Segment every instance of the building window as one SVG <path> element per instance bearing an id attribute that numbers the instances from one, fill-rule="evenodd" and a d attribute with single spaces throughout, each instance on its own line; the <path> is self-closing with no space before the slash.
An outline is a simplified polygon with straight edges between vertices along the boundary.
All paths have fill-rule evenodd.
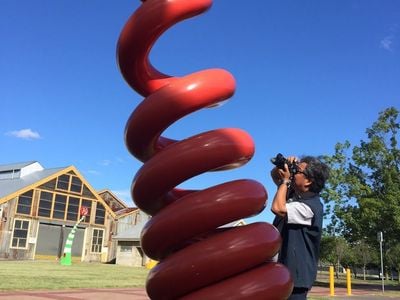
<path id="1" fill-rule="evenodd" d="M 21 169 L 13 169 L 11 170 L 0 171 L 0 180 L 7 179 L 16 179 L 20 178 Z"/>
<path id="2" fill-rule="evenodd" d="M 17 213 L 29 215 L 31 214 L 32 199 L 33 195 L 33 190 L 31 190 L 19 196 L 18 201 L 17 209 Z"/>
<path id="3" fill-rule="evenodd" d="M 119 247 L 120 245 L 120 252 L 132 252 L 134 245 L 133 247 L 133 242 L 129 241 L 119 241 L 118 244 Z"/>
<path id="4" fill-rule="evenodd" d="M 82 192 L 82 182 L 79 177 L 73 176 L 72 175 L 71 182 L 71 186 L 70 190 L 71 192 L 81 194 Z"/>
<path id="5" fill-rule="evenodd" d="M 40 199 L 39 203 L 38 216 L 51 218 L 50 217 L 51 215 L 52 203 L 53 197 L 53 193 L 47 192 L 42 191 L 40 194 Z"/>
<path id="6" fill-rule="evenodd" d="M 67 220 L 73 221 L 77 221 L 78 219 L 79 209 L 79 205 L 80 199 L 75 197 L 69 197 L 68 207 L 67 212 Z"/>
<path id="7" fill-rule="evenodd" d="M 102 229 L 93 229 L 93 235 L 92 239 L 91 252 L 97 253 L 101 253 L 103 240 L 104 230 Z"/>
<path id="8" fill-rule="evenodd" d="M 83 184 L 80 178 L 71 174 L 64 174 L 57 177 L 56 188 L 60 190 L 67 191 L 72 192 L 70 193 L 82 194 L 83 186 Z"/>
<path id="9" fill-rule="evenodd" d="M 125 252 L 123 253 L 132 252 L 132 246 L 120 246 L 120 252 Z"/>
<path id="10" fill-rule="evenodd" d="M 53 218 L 55 219 L 59 219 L 64 220 L 65 216 L 66 205 L 66 201 L 67 197 L 64 195 L 56 194 L 55 196 L 55 200 L 53 212 Z"/>
<path id="11" fill-rule="evenodd" d="M 81 207 L 87 207 L 88 209 L 88 213 L 83 221 L 83 222 L 88 223 L 90 222 L 90 218 L 92 202 L 91 200 L 84 200 L 83 198 L 81 205 Z"/>
<path id="12" fill-rule="evenodd" d="M 28 244 L 27 242 L 29 227 L 29 221 L 27 220 L 23 220 L 15 219 L 14 222 L 14 227 L 13 231 L 11 248 L 24 249 L 26 249 Z"/>
<path id="13" fill-rule="evenodd" d="M 69 187 L 70 175 L 64 174 L 62 175 L 60 175 L 57 179 L 57 183 L 56 188 L 62 190 L 68 191 Z"/>
<path id="14" fill-rule="evenodd" d="M 95 219 L 95 224 L 97 224 L 104 225 L 105 219 L 105 209 L 103 205 L 101 203 L 97 202 L 96 212 Z"/>

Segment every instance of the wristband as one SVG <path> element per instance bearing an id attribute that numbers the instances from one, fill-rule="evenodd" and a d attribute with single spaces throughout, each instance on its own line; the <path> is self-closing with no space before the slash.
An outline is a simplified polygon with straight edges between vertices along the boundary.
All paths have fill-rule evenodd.
<path id="1" fill-rule="evenodd" d="M 291 183 L 291 180 L 289 179 L 285 179 L 281 181 L 281 185 L 284 184 L 285 184 L 288 188 Z"/>

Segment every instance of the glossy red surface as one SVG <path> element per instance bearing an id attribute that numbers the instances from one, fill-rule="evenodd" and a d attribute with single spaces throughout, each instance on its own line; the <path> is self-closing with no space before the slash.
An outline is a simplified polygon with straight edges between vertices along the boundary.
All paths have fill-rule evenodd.
<path id="1" fill-rule="evenodd" d="M 117 57 L 121 72 L 128 84 L 145 98 L 132 113 L 125 128 L 125 143 L 131 154 L 144 163 L 135 176 L 131 190 L 133 200 L 140 209 L 153 216 L 143 229 L 141 241 L 144 252 L 150 257 L 161 262 L 149 274 L 146 286 L 147 292 L 151 299 L 176 299 L 180 297 L 187 299 L 284 299 L 290 294 L 292 287 L 291 278 L 285 267 L 269 262 L 280 246 L 280 235 L 272 225 L 262 222 L 234 228 L 221 226 L 234 221 L 252 216 L 262 211 L 266 205 L 267 193 L 264 187 L 254 180 L 242 179 L 221 184 L 198 191 L 186 190 L 177 187 L 186 180 L 210 171 L 220 171 L 239 167 L 249 161 L 255 152 L 252 138 L 245 131 L 235 128 L 224 128 L 201 133 L 179 141 L 162 136 L 163 131 L 181 118 L 202 108 L 213 107 L 232 96 L 235 90 L 235 80 L 229 72 L 221 69 L 210 69 L 179 77 L 167 75 L 157 70 L 149 61 L 149 54 L 153 45 L 162 33 L 178 22 L 205 12 L 212 4 L 212 0 L 146 0 L 129 19 L 122 31 L 118 42 Z"/>
<path id="2" fill-rule="evenodd" d="M 287 299 L 290 295 L 293 287 L 289 271 L 282 265 L 275 263 L 265 263 L 265 264 L 215 284 L 196 291 L 180 298 L 182 300 L 219 300 L 223 299 L 236 300 L 274 300 Z"/>
<path id="3" fill-rule="evenodd" d="M 151 270 L 148 278 L 146 287 L 150 298 L 155 299 L 175 299 L 183 295 L 237 274 L 255 267 L 271 259 L 278 252 L 280 245 L 280 236 L 278 231 L 271 225 L 267 223 L 262 222 L 241 226 L 235 227 L 221 233 L 217 233 L 212 236 L 194 243 L 179 251 L 169 256 Z M 180 287 L 176 289 L 170 287 L 179 282 Z"/>
<path id="4" fill-rule="evenodd" d="M 148 256 L 156 260 L 166 257 L 175 247 L 203 233 L 211 231 L 218 227 L 242 218 L 249 217 L 258 213 L 264 209 L 266 196 L 266 192 L 263 186 L 255 181 L 247 180 L 238 180 L 218 185 L 186 196 L 168 206 L 153 217 L 146 225 L 142 233 L 142 248 Z"/>

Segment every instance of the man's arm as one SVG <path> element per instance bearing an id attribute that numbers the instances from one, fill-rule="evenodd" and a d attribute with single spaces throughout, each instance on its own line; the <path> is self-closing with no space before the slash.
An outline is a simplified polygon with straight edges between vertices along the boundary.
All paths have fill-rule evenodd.
<path id="1" fill-rule="evenodd" d="M 291 182 L 287 179 L 284 179 L 280 185 L 279 184 L 278 189 L 275 195 L 272 203 L 271 210 L 274 214 L 279 216 L 281 217 L 285 217 L 287 213 L 286 202 L 287 195 L 288 189 L 288 183 Z"/>
<path id="2" fill-rule="evenodd" d="M 281 217 L 285 217 L 287 213 L 286 203 L 288 190 L 288 187 L 290 183 L 290 174 L 287 163 L 284 170 L 275 168 L 271 172 L 271 176 L 275 184 L 277 184 L 278 188 L 273 200 L 271 207 L 271 211 L 276 215 Z"/>

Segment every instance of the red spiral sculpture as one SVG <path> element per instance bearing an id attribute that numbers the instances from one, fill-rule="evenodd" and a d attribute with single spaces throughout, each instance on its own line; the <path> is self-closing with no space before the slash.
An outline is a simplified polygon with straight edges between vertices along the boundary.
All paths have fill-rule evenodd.
<path id="1" fill-rule="evenodd" d="M 162 132 L 173 123 L 184 116 L 202 108 L 214 106 L 233 95 L 235 88 L 235 80 L 229 72 L 221 69 L 209 69 L 178 78 L 162 74 L 149 63 L 149 53 L 154 43 L 164 31 L 178 22 L 206 11 L 212 4 L 212 0 L 146 0 L 130 18 L 121 32 L 117 51 L 119 67 L 125 79 L 131 87 L 145 98 L 134 111 L 127 122 L 125 133 L 126 146 L 135 157 L 144 163 L 134 178 L 131 189 L 132 197 L 139 208 L 152 216 L 142 232 L 141 245 L 146 255 L 159 262 L 150 272 L 147 279 L 146 289 L 150 299 L 286 299 L 291 292 L 292 284 L 289 272 L 284 266 L 271 262 L 271 258 L 278 252 L 281 242 L 279 233 L 272 225 L 262 222 L 231 228 L 221 226 L 239 219 L 255 215 L 264 209 L 268 193 L 261 184 L 252 180 L 236 180 L 198 191 L 178 189 L 178 185 L 190 178 L 208 171 L 225 170 L 241 166 L 250 160 L 254 152 L 254 145 L 250 136 L 240 129 L 228 128 L 209 131 L 178 141 L 162 137 Z"/>

